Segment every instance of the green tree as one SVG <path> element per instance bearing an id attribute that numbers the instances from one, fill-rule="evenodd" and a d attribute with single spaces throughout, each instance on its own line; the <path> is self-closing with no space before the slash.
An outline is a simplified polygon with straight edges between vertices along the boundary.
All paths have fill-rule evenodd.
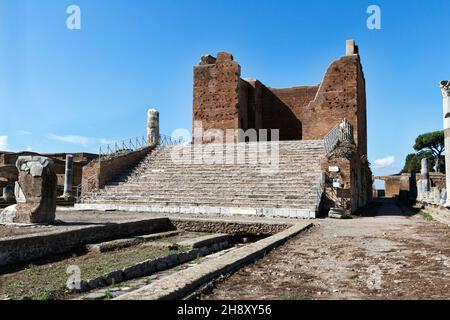
<path id="1" fill-rule="evenodd" d="M 440 161 L 443 153 L 445 149 L 444 146 L 444 131 L 436 131 L 434 132 L 426 133 L 421 135 L 417 137 L 416 142 L 413 148 L 419 152 L 426 151 L 430 151 L 431 155 L 434 160 L 435 171 L 440 173 Z"/>
<path id="2" fill-rule="evenodd" d="M 422 151 L 420 152 L 407 155 L 404 167 L 401 173 L 408 173 L 415 172 L 417 173 L 421 171 L 421 160 L 424 158 L 428 158 L 428 159 L 432 158 L 432 153 L 429 151 Z"/>

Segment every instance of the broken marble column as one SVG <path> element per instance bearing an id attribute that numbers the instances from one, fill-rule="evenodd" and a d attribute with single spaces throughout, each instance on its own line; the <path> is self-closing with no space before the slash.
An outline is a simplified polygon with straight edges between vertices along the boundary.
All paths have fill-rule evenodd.
<path id="1" fill-rule="evenodd" d="M 150 109 L 149 111 L 148 109 L 148 114 L 147 135 L 147 144 L 150 146 L 157 146 L 159 142 L 159 113 L 158 111 L 154 109 Z"/>
<path id="2" fill-rule="evenodd" d="M 67 199 L 72 197 L 73 177 L 73 155 L 66 155 L 65 172 L 64 188 L 64 192 L 63 197 Z"/>
<path id="3" fill-rule="evenodd" d="M 23 156 L 18 158 L 16 165 L 19 172 L 19 176 L 15 191 L 16 195 L 17 204 L 6 208 L 0 213 L 0 223 L 19 223 L 23 224 L 38 223 L 44 223 L 46 224 L 53 223 L 55 219 L 57 190 L 57 180 L 56 175 L 53 169 L 53 161 L 48 158 L 40 156 Z"/>
<path id="4" fill-rule="evenodd" d="M 446 201 L 447 195 L 446 189 L 445 188 L 441 190 L 440 205 L 445 205 Z"/>
<path id="5" fill-rule="evenodd" d="M 428 159 L 424 157 L 421 161 L 421 178 L 418 182 L 418 200 L 421 201 L 425 199 L 426 198 L 426 194 L 430 191 L 430 185 L 429 174 Z"/>
<path id="6" fill-rule="evenodd" d="M 445 151 L 446 173 L 446 190 L 450 190 L 450 81 L 441 81 L 440 86 L 441 91 L 443 96 L 444 126 L 445 146 Z M 450 200 L 448 196 L 445 206 L 450 208 Z"/>
<path id="7" fill-rule="evenodd" d="M 428 160 L 427 158 L 423 158 L 421 161 L 421 180 L 425 181 L 424 182 L 424 185 L 425 191 L 429 191 L 429 173 Z"/>

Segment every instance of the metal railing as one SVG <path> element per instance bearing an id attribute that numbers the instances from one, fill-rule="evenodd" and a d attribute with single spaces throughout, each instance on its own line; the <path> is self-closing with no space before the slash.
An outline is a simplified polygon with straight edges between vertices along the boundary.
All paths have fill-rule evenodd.
<path id="1" fill-rule="evenodd" d="M 170 136 L 161 134 L 159 136 L 158 142 L 158 146 L 162 147 L 167 146 L 171 146 L 178 145 L 184 143 L 184 141 L 182 138 L 176 139 Z"/>
<path id="2" fill-rule="evenodd" d="M 124 140 L 119 142 L 115 142 L 112 144 L 107 144 L 99 147 L 99 159 L 100 161 L 105 158 L 109 158 L 124 154 L 143 149 L 147 146 L 147 142 L 145 137 L 138 137 Z"/>
<path id="3" fill-rule="evenodd" d="M 345 117 L 341 122 L 337 125 L 325 136 L 324 141 L 326 153 L 329 154 L 335 149 L 339 142 L 345 141 L 349 141 L 354 143 L 353 131 L 353 127 Z"/>
<path id="4" fill-rule="evenodd" d="M 148 146 L 147 142 L 146 137 L 140 137 L 136 138 L 127 139 L 122 141 L 104 145 L 99 147 L 99 155 L 98 162 L 117 156 L 144 149 Z M 176 139 L 170 136 L 161 134 L 159 137 L 157 147 L 163 147 L 172 146 L 184 143 L 184 141 L 182 138 Z M 82 196 L 82 185 L 78 185 L 80 186 L 75 186 L 73 192 L 76 203 L 80 203 Z M 88 188 L 96 183 L 97 175 L 93 175 L 92 177 L 89 177 L 85 183 Z"/>
<path id="5" fill-rule="evenodd" d="M 128 153 L 136 151 L 143 149 L 148 146 L 146 137 L 139 137 L 135 138 L 127 139 L 122 141 L 104 145 L 99 147 L 99 160 L 101 161 L 102 159 L 109 158 Z M 157 146 L 161 147 L 170 146 L 181 144 L 184 142 L 182 138 L 176 139 L 170 136 L 161 134 L 158 140 Z"/>

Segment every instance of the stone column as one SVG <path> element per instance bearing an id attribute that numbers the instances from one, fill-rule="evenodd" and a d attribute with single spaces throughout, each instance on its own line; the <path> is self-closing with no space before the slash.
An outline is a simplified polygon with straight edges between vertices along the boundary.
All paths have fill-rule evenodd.
<path id="1" fill-rule="evenodd" d="M 429 174 L 428 160 L 427 158 L 423 158 L 421 161 L 421 175 L 422 191 L 424 192 L 428 192 L 430 191 Z"/>
<path id="2" fill-rule="evenodd" d="M 450 190 L 450 81 L 441 81 L 440 88 L 442 92 L 443 98 L 444 122 L 445 147 L 445 151 L 446 173 L 446 190 Z M 450 197 L 447 197 L 445 206 L 450 208 Z"/>
<path id="3" fill-rule="evenodd" d="M 64 186 L 64 192 L 63 196 L 64 198 L 68 198 L 72 197 L 73 177 L 73 155 L 66 155 L 65 175 Z"/>
<path id="4" fill-rule="evenodd" d="M 149 111 L 148 109 L 148 114 L 147 135 L 147 144 L 150 146 L 155 146 L 158 144 L 159 140 L 159 113 L 158 111 L 154 109 L 150 109 Z"/>

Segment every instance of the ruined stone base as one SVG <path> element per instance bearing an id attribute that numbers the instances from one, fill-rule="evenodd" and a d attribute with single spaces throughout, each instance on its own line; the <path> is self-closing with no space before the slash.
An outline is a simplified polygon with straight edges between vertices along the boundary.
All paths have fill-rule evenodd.
<path id="1" fill-rule="evenodd" d="M 14 221 L 16 217 L 17 212 L 16 207 L 18 205 L 13 205 L 4 209 L 0 214 L 0 224 L 9 224 L 14 223 Z"/>
<path id="2" fill-rule="evenodd" d="M 338 219 L 348 219 L 349 217 L 349 216 L 344 209 L 338 208 L 331 208 L 328 215 L 329 218 Z"/>
<path id="3" fill-rule="evenodd" d="M 33 214 L 30 217 L 30 210 L 28 205 L 22 204 L 16 204 L 10 206 L 6 208 L 0 212 L 0 224 L 28 225 L 41 224 L 53 224 L 55 220 L 55 212 L 49 212 L 48 214 L 44 215 L 37 216 Z"/>

